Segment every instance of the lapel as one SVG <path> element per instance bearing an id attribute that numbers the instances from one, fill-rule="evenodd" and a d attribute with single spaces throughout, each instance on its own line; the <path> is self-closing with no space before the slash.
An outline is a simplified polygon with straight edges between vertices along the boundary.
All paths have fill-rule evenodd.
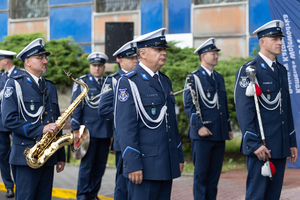
<path id="1" fill-rule="evenodd" d="M 40 93 L 41 93 L 41 92 L 37 84 L 33 78 L 32 78 L 30 74 L 26 72 L 26 76 L 24 77 L 26 77 L 26 81 L 30 83 L 31 87 Z"/>
<path id="2" fill-rule="evenodd" d="M 199 70 L 200 74 L 199 79 L 200 77 L 200 81 L 202 80 L 206 80 L 201 82 L 203 85 L 203 83 L 204 81 L 207 86 L 208 86 L 207 82 L 208 83 L 212 86 L 215 87 L 215 81 L 210 77 L 202 66 L 200 66 Z"/>
<path id="3" fill-rule="evenodd" d="M 167 79 L 163 76 L 161 72 L 159 72 L 160 76 L 160 80 L 162 85 L 165 99 L 166 102 L 168 95 L 168 93 L 169 95 L 171 91 L 169 91 L 169 87 L 167 87 L 168 85 Z"/>
<path id="4" fill-rule="evenodd" d="M 214 71 L 213 70 L 215 81 L 214 79 L 215 87 L 216 88 L 220 87 L 219 86 L 220 81 L 218 80 L 220 80 L 219 77 L 218 73 L 217 73 Z"/>
<path id="5" fill-rule="evenodd" d="M 154 78 L 150 76 L 150 74 L 143 69 L 140 65 L 137 65 L 136 70 L 139 75 L 140 76 L 141 76 L 143 81 L 146 81 L 149 85 L 149 86 L 153 88 L 157 91 L 163 94 L 164 94 L 164 93 L 160 85 Z"/>
<path id="6" fill-rule="evenodd" d="M 257 56 L 257 61 L 260 69 L 264 71 L 267 75 L 271 76 L 275 81 L 279 82 L 279 78 L 276 76 L 274 72 L 262 58 L 258 55 Z M 279 68 L 278 71 L 280 71 Z"/>
<path id="7" fill-rule="evenodd" d="M 102 84 L 99 84 L 96 80 L 91 74 L 90 72 L 88 75 L 88 78 L 91 83 L 91 85 L 92 85 L 100 91 L 101 91 L 102 86 L 103 82 L 104 75 L 103 77 L 102 75 Z"/>

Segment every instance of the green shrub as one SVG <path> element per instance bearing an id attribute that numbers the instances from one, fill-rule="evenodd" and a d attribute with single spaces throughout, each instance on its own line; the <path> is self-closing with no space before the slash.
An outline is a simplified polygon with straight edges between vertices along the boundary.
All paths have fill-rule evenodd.
<path id="1" fill-rule="evenodd" d="M 45 42 L 45 49 L 51 53 L 49 57 L 49 62 L 47 66 L 48 70 L 47 74 L 43 76 L 54 82 L 58 88 L 70 87 L 73 83 L 65 74 L 62 69 L 65 69 L 71 72 L 74 78 L 78 77 L 89 72 L 89 63 L 86 58 L 88 54 L 84 54 L 84 52 L 80 45 L 74 43 L 73 39 L 69 37 L 61 39 L 48 41 Z M 40 38 L 44 38 L 42 33 L 32 33 L 30 34 L 26 34 L 10 35 L 5 37 L 3 42 L 0 42 L 0 49 L 4 49 L 12 51 L 18 53 L 26 46 L 35 39 Z M 14 60 L 15 65 L 19 68 L 23 68 L 23 62 L 19 58 Z"/>

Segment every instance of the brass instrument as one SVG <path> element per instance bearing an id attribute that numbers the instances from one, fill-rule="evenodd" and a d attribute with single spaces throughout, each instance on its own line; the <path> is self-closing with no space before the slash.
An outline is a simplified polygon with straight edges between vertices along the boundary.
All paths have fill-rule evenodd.
<path id="1" fill-rule="evenodd" d="M 39 168 L 45 164 L 45 163 L 57 150 L 66 145 L 70 145 L 74 143 L 74 133 L 72 132 L 68 133 L 56 138 L 57 135 L 65 125 L 65 120 L 67 120 L 81 101 L 82 101 L 87 94 L 89 89 L 87 85 L 84 82 L 75 80 L 72 76 L 70 72 L 67 72 L 64 68 L 64 71 L 68 77 L 72 79 L 75 82 L 83 86 L 84 90 L 80 94 L 62 114 L 55 122 L 59 126 L 59 130 L 56 133 L 52 134 L 48 132 L 43 135 L 42 139 L 38 142 L 31 148 L 27 148 L 24 152 L 26 159 L 27 163 L 30 167 L 35 169 Z"/>
<path id="2" fill-rule="evenodd" d="M 201 113 L 201 109 L 198 101 L 196 92 L 195 91 L 192 87 L 191 78 L 192 75 L 191 74 L 187 74 L 187 82 L 189 87 L 188 88 L 190 89 L 190 93 L 192 98 L 192 101 L 196 109 L 196 113 L 197 113 L 200 119 L 203 124 L 203 125 L 211 123 L 211 121 L 203 121 L 202 115 Z"/>

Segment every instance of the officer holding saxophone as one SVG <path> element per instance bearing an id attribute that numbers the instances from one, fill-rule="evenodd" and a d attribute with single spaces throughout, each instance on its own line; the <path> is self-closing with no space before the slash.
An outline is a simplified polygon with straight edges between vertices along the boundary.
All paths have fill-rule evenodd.
<path id="1" fill-rule="evenodd" d="M 56 165 L 56 171 L 59 172 L 63 171 L 65 164 L 65 157 L 64 148 L 59 149 L 43 166 L 37 169 L 33 169 L 28 166 L 24 153 L 25 149 L 33 147 L 36 142 L 41 140 L 43 134 L 47 133 L 54 134 L 59 130 L 59 126 L 54 122 L 60 116 L 60 112 L 58 104 L 57 91 L 56 87 L 54 83 L 42 77 L 47 71 L 47 66 L 49 53 L 44 47 L 45 43 L 42 38 L 38 38 L 25 47 L 16 57 L 23 61 L 26 72 L 22 75 L 8 79 L 4 89 L 2 103 L 2 121 L 5 128 L 12 132 L 12 146 L 9 161 L 12 167 L 13 174 L 16 187 L 15 200 L 30 200 L 34 199 L 51 200 L 53 181 L 54 165 Z"/>

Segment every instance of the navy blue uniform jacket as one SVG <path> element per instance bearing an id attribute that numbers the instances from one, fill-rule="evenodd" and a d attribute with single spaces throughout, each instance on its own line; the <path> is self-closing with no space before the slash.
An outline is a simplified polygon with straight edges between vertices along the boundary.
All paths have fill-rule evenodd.
<path id="1" fill-rule="evenodd" d="M 78 130 L 81 125 L 85 125 L 89 131 L 91 137 L 98 138 L 108 138 L 112 137 L 112 121 L 102 117 L 98 113 L 98 104 L 93 108 L 88 105 L 85 100 L 82 100 L 76 108 L 73 113 L 71 117 L 71 126 L 73 130 Z M 88 94 L 87 94 L 90 99 L 101 93 L 101 89 L 102 85 L 97 83 L 94 77 L 89 73 L 89 74 L 79 77 L 88 85 L 89 89 Z M 72 103 L 81 92 L 81 86 L 76 83 L 74 83 L 72 95 Z M 96 102 L 99 98 L 95 99 Z"/>
<path id="2" fill-rule="evenodd" d="M 20 75 L 25 73 L 25 70 L 19 69 L 15 67 L 14 68 L 11 74 L 10 73 L 10 77 L 12 77 Z M 3 72 L 2 74 L 1 72 L 0 79 L 0 91 L 4 91 L 3 92 L 5 91 L 3 90 L 6 82 L 5 76 L 5 72 Z M 3 126 L 2 120 L 0 120 L 0 130 L 3 132 L 11 132 Z M 2 97 L 1 95 L 0 105 L 1 106 Z M 1 113 L 0 111 L 0 115 L 1 117 Z"/>
<path id="3" fill-rule="evenodd" d="M 284 158 L 290 156 L 290 147 L 296 147 L 296 136 L 294 128 L 289 91 L 288 87 L 287 72 L 284 66 L 277 62 L 279 78 L 275 76 L 275 74 L 263 59 L 258 54 L 255 59 L 247 63 L 237 72 L 235 88 L 235 95 L 236 111 L 239 124 L 243 136 L 240 150 L 246 155 L 255 155 L 252 153 L 262 145 L 262 140 L 257 118 L 254 101 L 254 97 L 249 97 L 245 95 L 246 89 L 250 81 L 245 72 L 247 66 L 252 65 L 256 67 L 256 75 L 258 83 L 261 88 L 263 93 L 270 101 L 274 100 L 279 91 L 281 91 L 281 96 L 282 110 L 280 114 L 280 106 L 273 110 L 268 110 L 260 104 L 259 105 L 265 137 L 268 149 L 271 150 L 271 155 L 273 159 L 280 158 Z M 275 106 L 271 106 L 267 104 L 262 100 L 261 100 L 267 108 L 274 108 Z"/>
<path id="4" fill-rule="evenodd" d="M 102 96 L 101 97 L 98 109 L 98 112 L 101 117 L 106 118 L 113 121 L 114 119 L 114 94 L 116 85 L 113 85 L 113 80 L 117 81 L 124 73 L 124 72 L 120 67 L 118 71 L 119 72 L 109 75 L 104 84 L 105 84 L 105 87 L 104 88 L 112 88 L 113 90 L 107 93 Z M 113 150 L 117 151 L 121 151 L 118 138 L 115 131 L 114 130 L 113 141 Z M 105 89 L 104 90 L 101 92 L 105 92 Z"/>
<path id="5" fill-rule="evenodd" d="M 5 127 L 12 132 L 12 143 L 10 157 L 10 164 L 17 165 L 27 165 L 26 158 L 23 151 L 27 148 L 31 148 L 35 143 L 41 139 L 44 126 L 50 123 L 54 123 L 56 119 L 60 116 L 60 112 L 58 103 L 57 90 L 55 84 L 44 78 L 46 91 L 44 99 L 46 104 L 43 121 L 40 118 L 35 124 L 34 122 L 38 119 L 35 117 L 31 117 L 27 115 L 18 103 L 15 83 L 15 79 L 20 84 L 24 103 L 27 110 L 30 114 L 36 113 L 39 107 L 43 105 L 43 96 L 33 78 L 26 72 L 22 75 L 15 77 L 8 80 L 4 89 L 2 105 L 2 121 Z M 65 161 L 65 157 L 64 148 L 61 148 L 47 161 L 45 165 L 55 165 L 59 161 Z M 61 132 L 57 135 L 60 136 Z"/>
<path id="6" fill-rule="evenodd" d="M 189 135 L 191 139 L 197 139 L 215 141 L 223 141 L 229 139 L 229 131 L 231 131 L 230 119 L 229 116 L 226 91 L 223 76 L 215 71 L 214 72 L 215 81 L 211 78 L 209 76 L 203 68 L 201 65 L 196 71 L 192 72 L 191 80 L 193 89 L 195 90 L 195 85 L 194 74 L 199 77 L 205 94 L 208 100 L 212 100 L 217 91 L 219 103 L 219 110 L 216 105 L 214 108 L 209 108 L 204 104 L 199 95 L 197 95 L 197 99 L 199 103 L 201 109 L 202 117 L 203 121 L 211 121 L 211 123 L 205 125 L 212 133 L 212 135 L 205 137 L 200 137 L 198 134 L 198 130 L 203 127 L 203 124 L 199 117 L 196 113 L 196 109 L 192 101 L 190 90 L 184 91 L 184 103 L 185 111 L 187 115 L 190 120 L 190 130 Z"/>
<path id="7" fill-rule="evenodd" d="M 128 178 L 128 173 L 139 170 L 143 170 L 143 178 L 146 180 L 170 180 L 180 176 L 180 169 L 179 164 L 184 162 L 180 138 L 177 125 L 175 110 L 175 100 L 172 89 L 171 82 L 168 77 L 160 72 L 160 78 L 164 92 L 158 82 L 153 78 L 138 64 L 137 67 L 120 78 L 116 90 L 116 113 L 115 117 L 117 134 L 120 139 L 120 143 L 122 152 L 123 164 L 123 175 Z M 137 87 L 146 113 L 153 119 L 157 119 L 162 107 L 167 104 L 167 113 L 161 125 L 154 129 L 148 128 L 143 122 L 137 112 L 133 98 L 131 88 L 129 84 L 129 80 L 133 81 Z M 144 117 L 145 123 L 152 127 L 159 125 L 156 123 L 150 122 Z"/>

